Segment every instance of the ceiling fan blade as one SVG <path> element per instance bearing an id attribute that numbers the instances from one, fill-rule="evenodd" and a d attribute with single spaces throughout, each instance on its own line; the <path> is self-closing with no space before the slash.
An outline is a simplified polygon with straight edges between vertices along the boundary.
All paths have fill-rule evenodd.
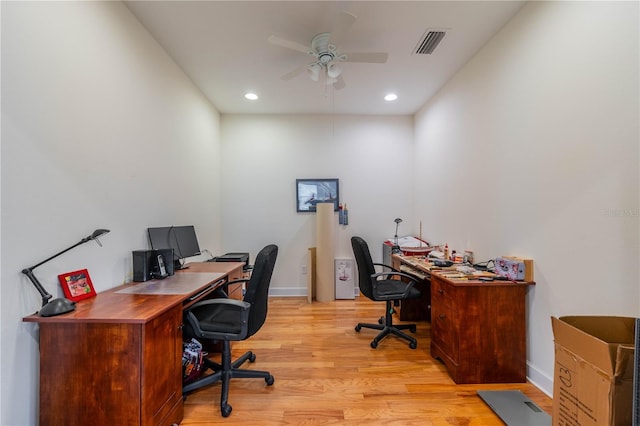
<path id="1" fill-rule="evenodd" d="M 344 53 L 340 55 L 340 58 L 345 57 L 345 59 L 340 59 L 341 61 L 346 62 L 376 63 L 386 63 L 388 58 L 388 53 L 384 52 L 353 52 L 349 53 Z"/>
<path id="2" fill-rule="evenodd" d="M 272 35 L 268 39 L 269 42 L 276 45 L 290 49 L 302 52 L 308 54 L 312 54 L 312 48 L 297 42 L 288 40 Z"/>
<path id="3" fill-rule="evenodd" d="M 343 11 L 337 18 L 332 29 L 330 33 L 329 43 L 337 47 L 338 47 L 349 30 L 355 21 L 357 17 L 349 12 Z"/>
<path id="4" fill-rule="evenodd" d="M 279 77 L 283 80 L 290 80 L 294 78 L 304 72 L 309 66 L 309 64 L 305 63 L 303 64 L 291 71 Z"/>

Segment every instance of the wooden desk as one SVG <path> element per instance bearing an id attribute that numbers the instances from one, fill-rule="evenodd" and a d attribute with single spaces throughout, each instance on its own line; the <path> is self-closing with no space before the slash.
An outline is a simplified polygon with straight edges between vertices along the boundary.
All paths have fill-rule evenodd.
<path id="1" fill-rule="evenodd" d="M 429 272 L 431 279 L 431 356 L 442 360 L 454 382 L 459 384 L 468 383 L 521 383 L 526 381 L 526 329 L 525 316 L 527 291 L 532 282 L 526 282 L 462 280 L 450 279 L 443 276 L 444 271 L 430 268 L 414 258 L 403 258 L 398 256 L 400 262 Z"/>
<path id="2" fill-rule="evenodd" d="M 53 317 L 41 317 L 36 314 L 23 318 L 24 322 L 37 322 L 40 328 L 40 425 L 83 425 L 88 423 L 118 425 L 168 425 L 181 423 L 183 415 L 182 384 L 182 312 L 184 307 L 210 296 L 215 289 L 234 277 L 241 277 L 243 263 L 239 262 L 190 263 L 190 268 L 180 271 L 164 280 L 144 283 L 128 283 L 100 293 L 93 298 L 78 302 L 73 312 Z M 156 284 L 159 290 L 155 293 L 148 290 Z M 182 293 L 176 288 L 188 288 Z"/>

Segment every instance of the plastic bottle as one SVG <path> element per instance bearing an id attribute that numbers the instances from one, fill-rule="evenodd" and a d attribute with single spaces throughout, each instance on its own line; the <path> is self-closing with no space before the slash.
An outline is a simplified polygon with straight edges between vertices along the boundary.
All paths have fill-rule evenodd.
<path id="1" fill-rule="evenodd" d="M 339 224 L 342 225 L 344 224 L 344 212 L 342 204 L 340 203 L 338 207 L 338 210 Z"/>
<path id="2" fill-rule="evenodd" d="M 449 249 L 448 244 L 445 244 L 444 251 L 444 260 L 449 260 Z"/>
<path id="3" fill-rule="evenodd" d="M 345 204 L 343 210 L 343 225 L 348 225 L 348 211 L 346 203 Z"/>

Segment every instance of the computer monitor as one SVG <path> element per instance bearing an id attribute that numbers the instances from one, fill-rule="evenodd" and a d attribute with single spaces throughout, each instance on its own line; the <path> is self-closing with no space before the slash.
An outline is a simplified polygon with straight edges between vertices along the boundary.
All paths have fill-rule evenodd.
<path id="1" fill-rule="evenodd" d="M 184 259 L 188 257 L 199 255 L 201 253 L 196 235 L 195 229 L 193 225 L 181 226 L 159 227 L 148 228 L 148 232 L 150 244 L 153 250 L 166 249 L 173 249 L 175 269 L 180 269 L 184 268 Z"/>

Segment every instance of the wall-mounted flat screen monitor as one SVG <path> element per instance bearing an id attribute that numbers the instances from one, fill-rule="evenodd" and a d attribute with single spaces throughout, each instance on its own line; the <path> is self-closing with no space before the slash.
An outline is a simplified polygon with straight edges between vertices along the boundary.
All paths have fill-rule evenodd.
<path id="1" fill-rule="evenodd" d="M 182 269 L 184 265 L 183 259 L 201 254 L 195 230 L 193 225 L 188 226 L 180 226 L 156 227 L 148 228 L 148 232 L 150 244 L 153 250 L 164 249 L 173 249 L 174 255 L 174 262 L 176 269 Z"/>

